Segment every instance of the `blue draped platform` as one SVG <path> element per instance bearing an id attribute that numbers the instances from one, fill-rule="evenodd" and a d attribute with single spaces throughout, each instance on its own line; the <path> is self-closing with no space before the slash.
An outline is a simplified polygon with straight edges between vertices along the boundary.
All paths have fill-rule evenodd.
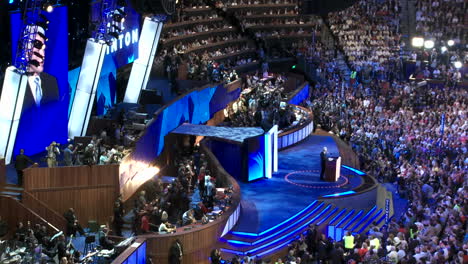
<path id="1" fill-rule="evenodd" d="M 232 141 L 239 143 L 243 143 L 245 139 L 252 137 L 263 135 L 264 132 L 263 129 L 255 127 L 221 127 L 201 125 L 197 125 L 186 123 L 173 130 L 171 133 L 202 136 L 210 137 Z"/>

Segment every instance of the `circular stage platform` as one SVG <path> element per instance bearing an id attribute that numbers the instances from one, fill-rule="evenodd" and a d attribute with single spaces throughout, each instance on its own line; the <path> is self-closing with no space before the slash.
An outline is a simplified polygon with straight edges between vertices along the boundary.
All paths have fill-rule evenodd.
<path id="1" fill-rule="evenodd" d="M 339 178 L 336 182 L 327 182 L 320 179 L 320 170 L 304 170 L 302 171 L 294 171 L 287 174 L 284 178 L 285 181 L 289 183 L 303 188 L 320 189 L 341 188 L 349 183 L 349 178 L 341 174 Z"/>

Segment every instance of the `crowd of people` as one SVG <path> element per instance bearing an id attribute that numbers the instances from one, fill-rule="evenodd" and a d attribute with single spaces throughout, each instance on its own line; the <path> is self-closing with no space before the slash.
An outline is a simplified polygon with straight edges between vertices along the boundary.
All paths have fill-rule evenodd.
<path id="1" fill-rule="evenodd" d="M 256 26 L 273 26 L 294 25 L 315 25 L 316 20 L 315 20 L 312 16 L 307 18 L 301 17 L 292 17 L 294 18 L 288 17 L 284 18 L 262 19 L 246 19 L 249 17 L 244 17 L 242 24 L 243 24 L 245 28 Z"/>
<path id="2" fill-rule="evenodd" d="M 10 263 L 6 261 L 11 261 L 11 263 L 46 263 L 47 260 L 52 260 L 57 257 L 61 264 L 71 263 L 75 263 L 74 260 L 79 260 L 79 254 L 70 255 L 70 247 L 67 246 L 66 239 L 63 234 L 51 235 L 51 234 L 45 225 L 39 225 L 41 224 L 32 225 L 29 221 L 26 223 L 19 222 L 15 231 L 12 239 L 0 241 L 0 263 Z"/>
<path id="3" fill-rule="evenodd" d="M 170 29 L 166 32 L 163 33 L 163 43 L 169 41 L 171 41 L 172 38 L 183 37 L 204 32 L 207 32 L 222 29 L 231 28 L 233 27 L 226 24 L 222 21 L 218 22 L 214 22 L 207 24 L 199 24 L 188 26 L 182 28 Z"/>
<path id="4" fill-rule="evenodd" d="M 217 183 L 216 177 L 210 172 L 208 161 L 204 153 L 200 153 L 196 147 L 193 152 L 189 151 L 181 153 L 175 161 L 175 165 L 177 172 L 177 177 L 170 183 L 164 184 L 160 178 L 152 179 L 146 186 L 146 190 L 141 192 L 135 202 L 133 212 L 134 216 L 133 231 L 136 234 L 155 233 L 164 234 L 176 232 L 176 228 L 193 224 L 205 224 L 216 216 L 209 213 L 213 211 L 221 211 L 229 204 L 232 193 L 232 189 L 227 187 L 223 193 L 218 193 L 216 188 L 220 187 L 221 183 Z"/>
<path id="5" fill-rule="evenodd" d="M 22 221 L 18 222 L 15 229 L 11 229 L 0 217 L 0 258 L 0 263 L 25 263 L 32 264 L 55 263 L 63 264 L 86 263 L 93 262 L 93 258 L 99 250 L 110 250 L 114 249 L 114 243 L 108 236 L 110 230 L 107 226 L 102 225 L 97 234 L 86 233 L 82 227 L 76 216 L 73 208 L 70 208 L 63 214 L 66 221 L 66 229 L 62 231 L 49 228 L 45 221 L 34 224 L 29 221 L 23 223 Z M 97 248 L 91 248 L 85 252 L 74 245 L 73 239 L 80 236 L 87 239 L 93 237 L 93 242 L 97 240 Z M 117 255 L 111 253 L 107 258 L 111 259 Z"/>
<path id="6" fill-rule="evenodd" d="M 267 71 L 264 75 L 258 72 L 254 74 L 245 76 L 244 80 L 244 89 L 239 98 L 229 107 L 225 109 L 225 119 L 222 125 L 241 127 L 261 127 L 266 131 L 276 124 L 280 130 L 284 129 L 294 124 L 299 123 L 302 119 L 303 114 L 286 103 L 286 95 L 284 92 L 284 84 L 286 80 L 285 76 L 281 74 L 268 75 Z"/>
<path id="7" fill-rule="evenodd" d="M 342 11 L 329 14 L 328 18 L 332 32 L 338 39 L 340 46 L 343 50 L 349 64 L 357 72 L 361 72 L 365 73 L 363 79 L 369 81 L 375 76 L 380 79 L 387 78 L 395 72 L 401 70 L 400 51 L 399 14 L 400 7 L 398 1 L 388 0 L 377 2 L 362 0 L 354 5 Z"/>
<path id="8" fill-rule="evenodd" d="M 436 0 L 431 1 L 425 0 L 418 0 L 416 3 L 416 31 L 418 34 L 426 39 L 433 39 L 454 40 L 458 44 L 468 36 L 464 27 L 466 20 L 465 16 L 466 14 L 466 2 L 459 0 L 442 0 L 444 1 Z"/>
<path id="9" fill-rule="evenodd" d="M 468 156 L 466 146 L 468 124 L 466 120 L 467 110 L 467 90 L 447 83 L 443 86 L 421 85 L 407 81 L 394 79 L 390 80 L 388 75 L 379 78 L 375 75 L 367 83 L 345 81 L 333 58 L 320 65 L 318 71 L 322 75 L 314 93 L 310 105 L 314 112 L 316 121 L 321 127 L 334 133 L 350 144 L 359 156 L 362 169 L 382 182 L 389 182 L 397 185 L 399 195 L 411 202 L 401 218 L 396 218 L 382 228 L 372 227 L 367 236 L 355 236 L 352 250 L 347 250 L 345 237 L 342 243 L 330 241 L 326 238 L 318 239 L 319 243 L 329 244 L 321 255 L 319 249 L 314 259 L 327 259 L 335 263 L 353 262 L 376 263 L 383 261 L 394 263 L 463 263 L 467 261 L 466 219 L 468 191 L 466 185 L 467 179 Z M 299 263 L 308 263 L 311 254 L 304 254 L 304 244 L 299 239 L 292 247 L 293 251 L 290 255 L 303 260 Z M 389 63 L 390 57 L 383 60 L 384 65 Z M 378 238 L 377 247 L 372 241 Z"/>
<path id="10" fill-rule="evenodd" d="M 291 0 L 219 0 L 215 2 L 217 8 L 222 8 L 220 9 L 226 8 L 233 7 L 241 5 L 264 5 L 285 4 L 297 4 L 297 1 Z"/>

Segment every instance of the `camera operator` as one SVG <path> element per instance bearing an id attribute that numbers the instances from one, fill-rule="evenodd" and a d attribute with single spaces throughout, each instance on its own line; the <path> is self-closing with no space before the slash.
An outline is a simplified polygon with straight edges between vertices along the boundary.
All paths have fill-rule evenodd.
<path id="1" fill-rule="evenodd" d="M 46 156 L 47 162 L 47 164 L 49 168 L 56 167 L 57 165 L 57 155 L 61 154 L 60 153 L 59 146 L 61 145 L 53 141 L 47 148 L 46 146 L 47 154 L 47 158 Z"/>
<path id="2" fill-rule="evenodd" d="M 83 161 L 84 165 L 88 165 L 89 166 L 94 165 L 96 164 L 96 160 L 95 147 L 92 143 L 88 144 L 84 151 L 83 156 Z"/>

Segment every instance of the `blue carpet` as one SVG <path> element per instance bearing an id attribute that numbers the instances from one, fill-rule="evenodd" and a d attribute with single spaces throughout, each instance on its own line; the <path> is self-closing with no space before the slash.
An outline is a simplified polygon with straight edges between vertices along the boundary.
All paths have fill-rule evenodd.
<path id="1" fill-rule="evenodd" d="M 320 153 L 325 145 L 331 156 L 339 156 L 339 151 L 332 137 L 324 136 L 316 136 L 314 135 L 297 145 L 289 148 L 283 151 L 279 152 L 279 163 L 278 172 L 274 174 L 271 179 L 263 179 L 248 183 L 239 183 L 241 188 L 242 200 L 248 202 L 242 204 L 241 216 L 235 229 L 235 231 L 256 233 L 261 232 L 286 220 L 306 207 L 320 196 L 340 192 L 354 188 L 361 184 L 361 178 L 348 170 L 342 168 L 341 173 L 349 179 L 349 183 L 342 187 L 334 187 L 346 181 L 342 176 L 337 183 L 325 183 L 320 180 Z M 292 183 L 286 181 L 285 176 L 293 171 L 298 173 L 289 174 L 288 178 Z M 308 171 L 306 172 L 297 172 L 297 171 Z"/>

